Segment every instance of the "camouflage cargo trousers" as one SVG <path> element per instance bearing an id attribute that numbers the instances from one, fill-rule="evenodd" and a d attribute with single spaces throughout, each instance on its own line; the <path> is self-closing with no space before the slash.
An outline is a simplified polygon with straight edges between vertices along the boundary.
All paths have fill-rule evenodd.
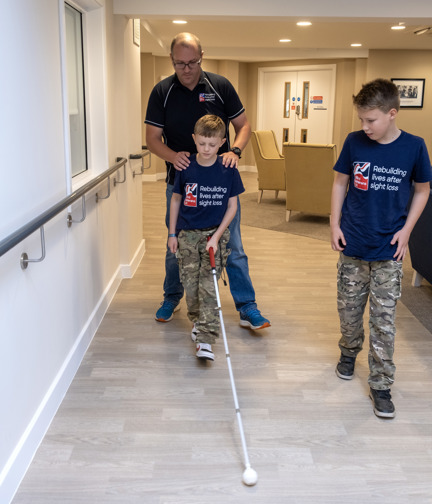
<path id="1" fill-rule="evenodd" d="M 220 325 L 213 275 L 208 252 L 206 251 L 207 237 L 213 234 L 217 228 L 212 228 L 207 230 L 183 230 L 179 232 L 177 256 L 179 264 L 180 278 L 185 290 L 188 313 L 188 318 L 195 324 L 197 331 L 197 342 L 213 344 L 219 335 Z M 219 241 L 218 248 L 215 254 L 215 259 L 217 278 L 219 279 L 223 268 L 226 264 L 228 253 L 227 246 L 230 235 L 227 228 Z"/>
<path id="2" fill-rule="evenodd" d="M 402 262 L 394 261 L 365 261 L 345 256 L 341 252 L 338 264 L 337 289 L 337 303 L 340 320 L 341 337 L 339 341 L 339 347 L 343 355 L 355 357 L 361 351 L 365 337 L 363 322 L 363 317 L 367 301 L 369 297 L 369 351 L 368 355 L 369 371 L 368 383 L 373 388 L 379 390 L 389 389 L 394 382 L 395 366 L 393 361 L 395 334 L 395 326 L 396 304 L 401 295 Z"/>

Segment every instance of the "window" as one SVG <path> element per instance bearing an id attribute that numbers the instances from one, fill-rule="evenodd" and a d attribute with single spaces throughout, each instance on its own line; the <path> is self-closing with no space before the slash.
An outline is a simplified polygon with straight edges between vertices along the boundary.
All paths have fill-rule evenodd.
<path id="1" fill-rule="evenodd" d="M 85 106 L 84 76 L 83 40 L 82 17 L 81 12 L 66 3 L 65 8 L 66 52 L 67 79 L 68 93 L 69 121 L 71 158 L 71 171 L 73 177 L 88 169 Z"/>
<path id="2" fill-rule="evenodd" d="M 303 82 L 303 110 L 302 117 L 304 118 L 308 118 L 309 104 L 309 94 L 310 82 Z"/>
<path id="3" fill-rule="evenodd" d="M 285 82 L 284 97 L 284 111 L 283 116 L 284 118 L 288 118 L 290 117 L 291 97 L 291 83 L 289 82 Z"/>

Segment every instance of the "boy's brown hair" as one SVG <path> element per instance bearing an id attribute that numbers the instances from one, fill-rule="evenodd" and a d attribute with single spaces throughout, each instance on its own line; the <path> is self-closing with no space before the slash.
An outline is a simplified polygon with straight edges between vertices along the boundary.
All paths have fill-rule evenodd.
<path id="1" fill-rule="evenodd" d="M 377 79 L 361 86 L 363 87 L 358 94 L 353 96 L 353 103 L 357 108 L 368 109 L 378 109 L 387 114 L 392 109 L 399 110 L 400 102 L 399 90 L 395 84 L 389 80 L 383 79 Z"/>
<path id="2" fill-rule="evenodd" d="M 200 135 L 206 137 L 219 137 L 223 140 L 226 136 L 225 125 L 221 118 L 215 115 L 208 114 L 201 117 L 196 123 L 194 129 L 194 135 Z"/>

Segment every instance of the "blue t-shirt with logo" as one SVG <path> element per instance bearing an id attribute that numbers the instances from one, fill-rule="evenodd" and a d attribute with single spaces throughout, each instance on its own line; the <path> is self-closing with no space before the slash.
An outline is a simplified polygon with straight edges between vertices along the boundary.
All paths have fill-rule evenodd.
<path id="1" fill-rule="evenodd" d="M 425 183 L 432 179 L 431 165 L 424 139 L 402 131 L 396 140 L 388 144 L 381 144 L 371 139 L 362 131 L 356 131 L 348 135 L 340 155 L 334 167 L 334 171 L 350 175 L 349 188 L 342 207 L 341 228 L 347 243 L 343 253 L 348 256 L 368 261 L 377 261 L 392 260 L 398 246 L 390 244 L 394 234 L 404 226 L 407 215 L 412 182 Z"/>
<path id="2" fill-rule="evenodd" d="M 237 169 L 223 167 L 222 158 L 218 157 L 215 163 L 210 166 L 200 166 L 196 160 L 196 155 L 191 155 L 190 164 L 186 170 L 176 171 L 173 192 L 182 195 L 182 199 L 177 224 L 176 230 L 204 229 L 219 226 L 226 212 L 229 198 L 241 194 L 244 190 L 240 175 Z"/>

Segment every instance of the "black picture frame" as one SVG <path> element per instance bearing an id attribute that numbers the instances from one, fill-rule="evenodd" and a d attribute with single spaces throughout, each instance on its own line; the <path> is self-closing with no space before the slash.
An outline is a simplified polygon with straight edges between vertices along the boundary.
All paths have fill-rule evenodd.
<path id="1" fill-rule="evenodd" d="M 422 108 L 423 106 L 424 97 L 425 79 L 403 78 L 392 78 L 391 81 L 398 87 L 400 95 L 400 108 Z"/>

